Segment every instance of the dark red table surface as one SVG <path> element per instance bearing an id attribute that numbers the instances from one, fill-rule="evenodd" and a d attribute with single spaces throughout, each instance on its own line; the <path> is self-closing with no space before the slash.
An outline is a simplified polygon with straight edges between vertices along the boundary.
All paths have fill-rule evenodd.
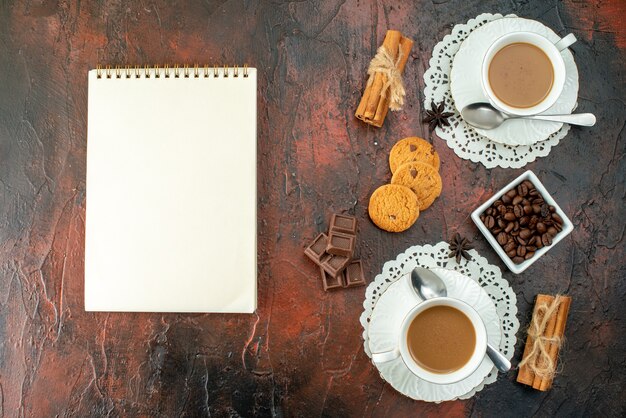
<path id="1" fill-rule="evenodd" d="M 83 2 L 33 0 L 0 2 L 0 415 L 9 416 L 410 416 L 624 416 L 626 412 L 626 275 L 624 241 L 626 211 L 625 100 L 626 5 L 622 0 L 562 1 L 279 2 L 239 1 L 172 2 Z M 161 64 L 174 63 L 246 63 L 258 67 L 258 309 L 255 315 L 85 313 L 83 299 L 87 98 L 87 71 L 99 64 Z M 472 399 L 435 405 L 404 398 L 381 379 L 363 351 L 360 320 L 365 287 L 324 294 L 315 267 L 303 254 L 303 247 L 326 226 L 331 212 L 355 214 L 359 221 L 359 248 L 369 282 L 381 271 L 383 263 L 412 245 L 447 240 L 457 231 L 473 239 L 478 251 L 499 267 L 518 295 L 520 329 L 514 362 L 518 363 L 535 294 L 565 292 L 573 297 L 560 373 L 551 391 L 544 394 L 515 383 L 515 371 L 503 376 Z M 409 135 L 430 136 L 422 123 L 423 77 L 434 45 L 454 26 L 483 12 L 513 13 L 543 22 L 560 34 L 575 33 L 579 41 L 572 47 L 580 74 L 579 111 L 596 113 L 598 124 L 590 129 L 574 128 L 550 154 L 520 169 L 491 169 L 459 158 L 436 135 L 431 138 L 440 154 L 444 193 L 407 233 L 391 234 L 378 230 L 367 217 L 367 202 L 373 190 L 390 179 L 387 155 L 394 141 Z M 534 171 L 573 221 L 574 231 L 524 274 L 510 274 L 470 220 L 469 213 L 495 191 L 528 168 Z M 408 104 L 402 112 L 390 114 L 381 130 L 366 126 L 352 116 L 363 89 L 367 65 L 389 28 L 398 29 L 416 41 L 405 71 Z"/>

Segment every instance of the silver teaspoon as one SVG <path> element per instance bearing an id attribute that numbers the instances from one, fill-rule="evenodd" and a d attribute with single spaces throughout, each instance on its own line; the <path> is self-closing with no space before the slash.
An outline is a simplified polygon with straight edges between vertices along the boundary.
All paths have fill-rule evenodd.
<path id="1" fill-rule="evenodd" d="M 489 103 L 473 103 L 462 109 L 461 115 L 466 122 L 471 125 L 480 129 L 494 129 L 498 127 L 505 121 L 509 119 L 525 119 L 540 120 L 567 123 L 573 125 L 588 126 L 592 126 L 596 123 L 596 119 L 594 115 L 590 113 L 571 114 L 563 115 L 544 115 L 522 116 L 512 115 L 502 112 L 494 107 Z"/>
<path id="2" fill-rule="evenodd" d="M 420 297 L 425 300 L 437 297 L 447 297 L 447 292 L 445 284 L 441 278 L 435 273 L 428 269 L 420 267 L 415 267 L 411 273 L 411 283 L 414 290 Z M 489 343 L 487 343 L 487 347 L 486 354 L 500 372 L 506 372 L 510 370 L 511 364 L 507 358 Z"/>

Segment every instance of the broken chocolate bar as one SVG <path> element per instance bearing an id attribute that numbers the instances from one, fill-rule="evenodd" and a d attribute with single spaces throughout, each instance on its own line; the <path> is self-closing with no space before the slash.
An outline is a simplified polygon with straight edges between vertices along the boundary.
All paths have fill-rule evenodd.
<path id="1" fill-rule="evenodd" d="M 324 233 L 320 233 L 308 247 L 304 251 L 305 255 L 311 259 L 315 263 L 320 266 L 321 260 L 325 253 L 328 242 L 328 237 Z"/>
<path id="2" fill-rule="evenodd" d="M 345 287 L 354 287 L 361 286 L 366 284 L 361 260 L 354 260 L 348 265 L 345 271 Z"/>
<path id="3" fill-rule="evenodd" d="M 351 258 L 353 254 L 355 247 L 356 238 L 354 235 L 333 231 L 331 230 L 328 237 L 328 243 L 326 248 L 326 252 L 330 254 L 343 256 Z"/>
<path id="4" fill-rule="evenodd" d="M 346 267 L 346 265 L 350 262 L 350 258 L 348 257 L 338 255 L 326 254 L 321 258 L 320 266 L 330 275 L 334 278 L 340 277 L 341 274 Z"/>
<path id="5" fill-rule="evenodd" d="M 357 222 L 355 217 L 346 215 L 337 214 L 333 214 L 331 218 L 329 230 L 331 232 L 338 232 L 347 234 L 356 235 L 357 229 Z"/>
<path id="6" fill-rule="evenodd" d="M 331 290 L 343 287 L 343 274 L 341 274 L 335 278 L 330 275 L 320 266 L 320 271 L 323 287 L 325 291 Z"/>

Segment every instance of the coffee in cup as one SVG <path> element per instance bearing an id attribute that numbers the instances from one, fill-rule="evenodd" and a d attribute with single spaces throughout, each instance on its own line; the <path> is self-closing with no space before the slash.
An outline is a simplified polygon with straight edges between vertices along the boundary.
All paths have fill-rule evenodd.
<path id="1" fill-rule="evenodd" d="M 483 60 L 482 69 L 482 84 L 484 92 L 493 106 L 507 113 L 522 116 L 532 115 L 544 112 L 556 102 L 560 95 L 564 86 L 566 77 L 565 64 L 561 52 L 575 42 L 576 38 L 573 34 L 569 34 L 555 43 L 536 33 L 530 32 L 513 32 L 498 38 L 488 49 Z"/>
<path id="2" fill-rule="evenodd" d="M 488 80 L 492 90 L 496 97 L 507 105 L 518 108 L 528 108 L 538 105 L 547 97 L 553 85 L 554 79 L 554 69 L 548 56 L 538 47 L 530 43 L 522 42 L 516 42 L 505 46 L 496 53 L 491 60 L 488 70 Z"/>
<path id="3" fill-rule="evenodd" d="M 476 343 L 476 333 L 470 319 L 462 311 L 450 306 L 441 305 L 428 308 L 415 317 L 409 326 L 407 334 L 407 343 L 411 356 L 416 363 L 424 369 L 434 373 L 446 374 L 459 370 L 469 361 L 474 351 Z"/>

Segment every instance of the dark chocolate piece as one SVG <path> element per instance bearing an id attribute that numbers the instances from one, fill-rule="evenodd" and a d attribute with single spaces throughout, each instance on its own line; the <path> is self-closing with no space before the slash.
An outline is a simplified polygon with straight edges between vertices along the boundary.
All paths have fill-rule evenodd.
<path id="1" fill-rule="evenodd" d="M 339 255 L 325 254 L 321 260 L 320 266 L 330 275 L 334 278 L 338 278 L 346 267 L 350 261 L 350 257 L 341 256 Z"/>
<path id="2" fill-rule="evenodd" d="M 343 274 L 341 274 L 335 278 L 330 275 L 320 266 L 320 271 L 323 287 L 325 291 L 327 291 L 343 287 Z"/>
<path id="3" fill-rule="evenodd" d="M 357 229 L 357 222 L 355 217 L 346 215 L 337 214 L 333 214 L 331 218 L 329 230 L 331 232 L 339 232 L 347 234 L 356 235 Z"/>
<path id="4" fill-rule="evenodd" d="M 364 275 L 363 268 L 361 260 L 354 260 L 348 265 L 345 271 L 345 287 L 355 287 L 365 285 L 366 281 Z"/>
<path id="5" fill-rule="evenodd" d="M 328 237 L 328 243 L 326 248 L 326 252 L 330 254 L 343 256 L 351 258 L 353 254 L 355 247 L 356 238 L 354 235 L 333 231 L 331 230 Z"/>
<path id="6" fill-rule="evenodd" d="M 325 253 L 328 242 L 328 237 L 324 233 L 320 233 L 308 247 L 304 251 L 305 255 L 318 265 L 321 265 L 321 260 Z"/>

